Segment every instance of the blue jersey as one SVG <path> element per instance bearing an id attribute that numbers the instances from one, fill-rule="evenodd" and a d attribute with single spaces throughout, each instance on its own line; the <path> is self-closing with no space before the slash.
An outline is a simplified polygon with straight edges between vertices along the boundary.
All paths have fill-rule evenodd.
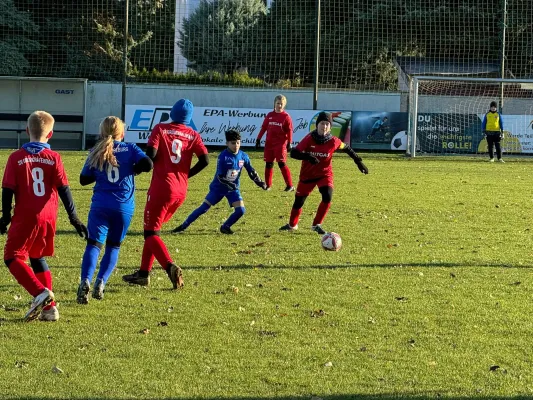
<path id="1" fill-rule="evenodd" d="M 227 186 L 220 182 L 218 178 L 219 176 L 226 179 L 228 181 L 234 183 L 237 189 L 240 187 L 240 178 L 243 166 L 248 171 L 253 170 L 248 155 L 240 150 L 236 155 L 227 149 L 219 155 L 217 162 L 217 169 L 216 174 L 210 186 L 211 189 L 224 191 L 228 191 Z"/>
<path id="2" fill-rule="evenodd" d="M 377 129 L 381 128 L 384 124 L 384 121 L 380 120 L 378 120 L 373 124 L 372 129 Z"/>
<path id="3" fill-rule="evenodd" d="M 105 163 L 102 172 L 96 168 L 91 168 L 86 161 L 81 173 L 82 175 L 95 177 L 96 181 L 93 191 L 91 209 L 111 209 L 133 214 L 134 208 L 134 192 L 135 190 L 133 166 L 147 155 L 135 144 L 114 141 L 114 149 L 113 151 L 118 163 L 117 167 L 109 168 L 109 164 Z"/>

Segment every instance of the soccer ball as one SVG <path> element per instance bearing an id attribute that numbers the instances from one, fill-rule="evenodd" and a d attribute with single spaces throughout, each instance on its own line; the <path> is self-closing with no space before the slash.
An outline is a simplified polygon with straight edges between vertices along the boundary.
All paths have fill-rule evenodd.
<path id="1" fill-rule="evenodd" d="M 339 234 L 332 232 L 327 232 L 329 233 L 324 234 L 321 239 L 321 243 L 324 250 L 331 251 L 339 251 L 342 246 L 342 240 Z"/>
<path id="2" fill-rule="evenodd" d="M 401 131 L 397 133 L 396 133 L 392 140 L 391 141 L 391 150 L 407 150 L 407 135 L 406 131 Z"/>

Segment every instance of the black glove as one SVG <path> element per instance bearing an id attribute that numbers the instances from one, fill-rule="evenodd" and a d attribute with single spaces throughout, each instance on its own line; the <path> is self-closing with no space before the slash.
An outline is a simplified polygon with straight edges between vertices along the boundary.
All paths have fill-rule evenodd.
<path id="1" fill-rule="evenodd" d="M 4 235 L 7 231 L 7 228 L 11 221 L 11 216 L 9 215 L 3 215 L 0 219 L 0 234 Z"/>
<path id="2" fill-rule="evenodd" d="M 308 154 L 306 158 L 307 158 L 307 162 L 308 161 L 313 165 L 315 165 L 319 163 L 320 161 L 318 158 L 310 154 Z"/>
<path id="3" fill-rule="evenodd" d="M 370 173 L 369 172 L 368 169 L 361 160 L 360 161 L 356 161 L 356 164 L 361 173 L 366 174 Z"/>
<path id="4" fill-rule="evenodd" d="M 261 143 L 260 139 L 256 139 L 255 148 L 258 149 L 260 148 Z"/>
<path id="5" fill-rule="evenodd" d="M 88 231 L 86 226 L 76 217 L 77 218 L 71 218 L 70 221 L 71 225 L 75 228 L 79 236 L 83 238 L 85 241 L 88 237 Z"/>

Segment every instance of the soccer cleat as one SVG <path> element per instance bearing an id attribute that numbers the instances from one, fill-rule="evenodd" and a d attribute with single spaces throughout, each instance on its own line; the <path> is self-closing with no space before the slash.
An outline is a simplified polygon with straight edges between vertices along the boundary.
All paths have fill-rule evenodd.
<path id="1" fill-rule="evenodd" d="M 491 158 L 490 157 L 489 162 L 494 162 L 494 160 L 495 159 Z"/>
<path id="2" fill-rule="evenodd" d="M 291 192 L 295 191 L 295 190 L 294 186 L 288 186 L 283 190 L 286 192 Z"/>
<path id="3" fill-rule="evenodd" d="M 24 320 L 28 322 L 33 320 L 38 317 L 40 313 L 43 308 L 54 300 L 54 296 L 53 292 L 46 288 L 39 294 L 35 297 L 28 311 L 24 316 Z"/>
<path id="4" fill-rule="evenodd" d="M 234 234 L 234 231 L 230 229 L 232 228 L 227 227 L 224 225 L 223 224 L 220 228 L 220 231 L 221 233 L 230 235 Z"/>
<path id="5" fill-rule="evenodd" d="M 320 224 L 316 224 L 318 225 L 313 225 L 311 228 L 311 230 L 319 234 L 319 235 L 323 235 L 326 234 L 326 231 L 322 228 Z"/>
<path id="6" fill-rule="evenodd" d="M 184 224 L 182 224 L 180 225 L 170 232 L 175 233 L 183 233 L 186 229 L 187 228 L 182 225 Z"/>
<path id="7" fill-rule="evenodd" d="M 498 162 L 503 163 L 504 163 L 506 162 L 502 159 L 498 159 Z"/>
<path id="8" fill-rule="evenodd" d="M 294 227 L 289 224 L 287 224 L 279 228 L 280 231 L 294 231 L 298 229 L 298 225 L 294 226 Z"/>
<path id="9" fill-rule="evenodd" d="M 93 287 L 92 297 L 97 300 L 102 300 L 104 296 L 104 290 L 105 286 L 103 280 L 101 279 L 96 279 L 94 289 Z"/>
<path id="10" fill-rule="evenodd" d="M 268 191 L 272 190 L 272 187 L 271 186 L 267 186 L 266 191 Z"/>
<path id="11" fill-rule="evenodd" d="M 183 288 L 184 284 L 184 282 L 181 268 L 173 263 L 169 263 L 167 269 L 167 273 L 172 283 L 173 287 L 174 290 Z"/>
<path id="12" fill-rule="evenodd" d="M 127 275 L 123 275 L 122 279 L 126 282 L 132 284 L 134 284 L 142 286 L 148 286 L 150 282 L 150 277 L 148 276 L 145 277 L 140 275 L 141 270 L 136 270 L 133 274 Z"/>
<path id="13" fill-rule="evenodd" d="M 51 306 L 53 307 L 43 309 L 39 315 L 39 320 L 42 321 L 47 321 L 54 322 L 59 320 L 59 314 L 58 310 L 56 306 Z"/>
<path id="14" fill-rule="evenodd" d="M 88 304 L 89 300 L 88 299 L 88 295 L 90 290 L 90 286 L 89 279 L 88 281 L 87 279 L 80 283 L 80 284 L 77 291 L 77 303 L 80 304 Z"/>

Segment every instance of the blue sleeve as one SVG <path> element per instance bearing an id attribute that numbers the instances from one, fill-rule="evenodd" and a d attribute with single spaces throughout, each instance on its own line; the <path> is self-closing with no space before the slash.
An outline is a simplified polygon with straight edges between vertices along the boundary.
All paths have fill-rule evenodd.
<path id="1" fill-rule="evenodd" d="M 499 112 L 498 115 L 499 113 L 499 118 L 500 130 L 503 131 L 504 129 L 503 119 L 501 114 Z"/>
<path id="2" fill-rule="evenodd" d="M 87 176 L 94 176 L 94 169 L 89 166 L 88 159 L 87 159 L 84 165 L 80 175 Z"/>
<path id="3" fill-rule="evenodd" d="M 135 144 L 133 143 L 130 143 L 133 156 L 134 162 L 137 163 L 142 159 L 148 156 Z"/>
<path id="4" fill-rule="evenodd" d="M 227 169 L 225 163 L 223 162 L 224 160 L 224 153 L 222 152 L 218 157 L 217 161 L 217 165 L 216 176 L 225 176 L 227 171 Z"/>
<path id="5" fill-rule="evenodd" d="M 487 117 L 485 113 L 482 123 L 482 131 L 485 131 L 486 129 Z"/>
<path id="6" fill-rule="evenodd" d="M 253 171 L 254 169 L 251 164 L 251 162 L 248 155 L 245 153 L 243 153 L 243 157 L 244 165 L 245 169 L 249 172 Z"/>

